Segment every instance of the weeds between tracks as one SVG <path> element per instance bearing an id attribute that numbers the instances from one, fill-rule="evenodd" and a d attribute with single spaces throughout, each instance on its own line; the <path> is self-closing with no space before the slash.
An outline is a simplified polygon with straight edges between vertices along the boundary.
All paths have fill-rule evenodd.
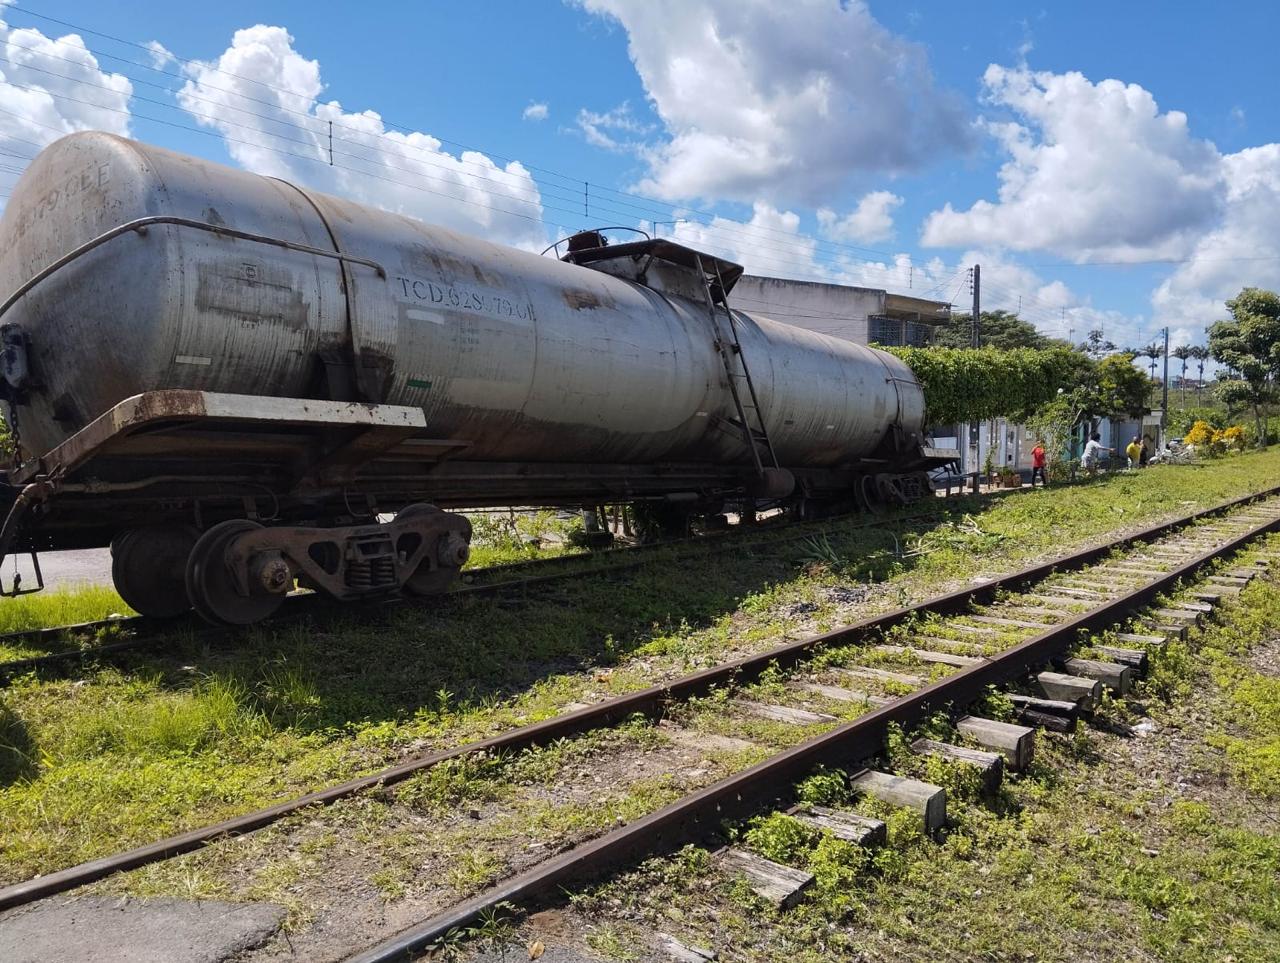
<path id="1" fill-rule="evenodd" d="M 903 596 L 933 595 L 944 582 L 1018 567 L 1020 562 L 1124 528 L 1221 500 L 1275 476 L 1280 457 L 1267 452 L 1207 468 L 1172 467 L 981 505 L 969 524 L 887 531 L 830 529 L 826 539 L 836 554 L 825 564 L 796 565 L 803 552 L 697 557 L 636 571 L 623 582 L 566 584 L 514 609 L 480 599 L 449 611 L 404 613 L 377 627 L 349 620 L 255 632 L 233 652 L 207 651 L 178 641 L 175 652 L 142 658 L 129 671 L 101 670 L 80 681 L 25 681 L 6 695 L 0 742 L 8 746 L 0 800 L 5 880 L 13 880 L 241 811 L 398 760 L 412 749 L 453 744 L 548 715 L 597 691 L 616 695 L 669 675 L 755 649 L 786 632 L 799 633 L 892 605 Z M 201 854 L 125 878 L 112 886 L 135 891 L 284 899 L 294 908 L 293 925 L 301 926 L 326 894 L 308 887 L 310 875 L 332 867 L 349 844 L 334 845 L 340 834 L 371 844 L 371 858 L 348 863 L 345 883 L 377 891 L 391 904 L 411 890 L 423 869 L 414 859 L 422 819 L 490 804 L 481 780 L 463 766 L 437 790 L 423 788 L 422 805 L 392 819 L 378 800 L 360 799 L 317 816 L 300 844 L 303 860 L 269 853 L 272 833 L 219 855 Z M 656 757 L 653 776 L 620 792 L 610 805 L 557 806 L 554 758 L 538 756 L 548 781 L 530 780 L 511 833 L 572 823 L 585 826 L 645 807 L 675 791 Z M 467 893 L 500 869 L 482 841 L 473 841 L 448 885 Z M 878 553 L 889 581 L 864 597 L 865 587 L 850 585 L 867 556 Z M 891 549 L 914 535 L 924 539 L 924 553 L 898 560 Z M 608 766 L 604 750 L 590 765 Z"/>
<path id="2" fill-rule="evenodd" d="M 612 960 L 641 960 L 654 930 L 674 934 L 690 945 L 715 946 L 723 961 L 783 961 L 908 960 L 912 961 L 1157 959 L 1171 963 L 1260 963 L 1280 958 L 1280 787 L 1276 754 L 1280 749 L 1280 575 L 1257 580 L 1210 625 L 1171 645 L 1129 697 L 1108 702 L 1102 717 L 1109 731 L 1086 726 L 1070 737 L 1043 733 L 1032 769 L 985 803 L 951 773 L 933 772 L 930 779 L 947 784 L 951 822 L 941 843 L 923 837 L 916 813 L 884 811 L 865 799 L 851 806 L 888 822 L 889 844 L 873 852 L 850 847 L 777 813 L 740 827 L 743 843 L 771 859 L 806 868 L 816 876 L 814 894 L 789 911 L 777 912 L 716 866 L 705 850 L 690 846 L 672 858 L 651 860 L 631 874 L 577 897 L 555 925 Z M 800 787 L 801 799 L 848 806 L 844 780 L 817 775 Z M 929 764 L 901 753 L 903 738 L 891 739 L 890 755 L 917 766 Z M 539 919 L 526 922 L 523 937 L 537 938 Z"/>

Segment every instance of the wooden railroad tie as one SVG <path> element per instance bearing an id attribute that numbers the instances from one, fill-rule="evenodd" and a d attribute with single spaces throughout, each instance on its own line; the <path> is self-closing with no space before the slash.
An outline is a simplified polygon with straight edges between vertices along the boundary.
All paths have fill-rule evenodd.
<path id="1" fill-rule="evenodd" d="M 885 705 L 893 700 L 889 697 L 881 696 L 858 690 L 812 682 L 802 682 L 797 684 L 797 688 L 836 701 L 867 705 L 873 707 Z"/>
<path id="2" fill-rule="evenodd" d="M 1002 617 L 979 615 L 967 616 L 974 621 L 986 624 L 1018 628 L 1046 629 L 1052 626 L 1048 623 L 1038 622 Z"/>
<path id="3" fill-rule="evenodd" d="M 1024 771 L 1031 762 L 1034 752 L 1035 730 L 1028 727 L 965 714 L 956 723 L 957 731 L 987 749 L 999 753 L 1004 757 L 1009 768 L 1014 771 Z"/>
<path id="4" fill-rule="evenodd" d="M 1069 675 L 1098 682 L 1120 695 L 1127 694 L 1131 687 L 1134 671 L 1130 666 L 1120 663 L 1080 658 L 1066 658 L 1059 661 Z"/>
<path id="5" fill-rule="evenodd" d="M 1056 732 L 1069 733 L 1074 731 L 1080 714 L 1080 705 L 1077 701 L 1039 698 L 1017 694 L 1010 694 L 1006 697 L 1020 710 L 1020 717 L 1023 722 Z"/>
<path id="6" fill-rule="evenodd" d="M 876 819 L 848 811 L 813 805 L 799 809 L 794 814 L 794 818 L 815 828 L 831 832 L 836 838 L 869 848 L 882 845 L 887 841 L 887 828 L 885 823 Z"/>
<path id="7" fill-rule="evenodd" d="M 1148 653 L 1144 650 L 1121 648 L 1099 644 L 1092 647 L 1113 661 L 1130 667 L 1139 675 L 1145 675 L 1148 667 Z"/>
<path id="8" fill-rule="evenodd" d="M 982 792 L 987 795 L 994 795 L 998 790 L 1003 777 L 1004 757 L 1000 754 L 946 743 L 925 738 L 918 738 L 912 744 L 912 750 L 918 754 L 934 756 L 952 762 L 964 764 L 976 770 L 978 774 Z"/>
<path id="9" fill-rule="evenodd" d="M 921 815 L 925 832 L 931 834 L 942 827 L 946 820 L 946 794 L 944 788 L 925 782 L 875 770 L 864 770 L 851 779 L 851 788 L 858 794 L 865 794 L 891 805 L 915 810 Z"/>
<path id="10" fill-rule="evenodd" d="M 1191 626 L 1198 625 L 1202 619 L 1202 613 L 1193 610 L 1181 608 L 1157 608 L 1152 611 L 1152 615 L 1175 624 L 1183 624 Z"/>
<path id="11" fill-rule="evenodd" d="M 810 873 L 774 862 L 747 850 L 735 847 L 724 850 L 720 855 L 720 859 L 730 871 L 745 877 L 752 890 L 763 899 L 781 909 L 789 908 L 799 901 L 804 891 L 813 885 L 815 877 Z"/>
<path id="12" fill-rule="evenodd" d="M 797 725 L 809 725 L 839 721 L 837 716 L 787 706 L 735 699 L 731 704 L 747 713 L 763 719 Z"/>
<path id="13" fill-rule="evenodd" d="M 1048 699 L 1056 701 L 1076 702 L 1083 711 L 1091 712 L 1100 701 L 1102 692 L 1102 683 L 1097 680 L 1063 673 L 1046 671 L 1036 675 L 1036 680 L 1041 690 Z"/>
<path id="14" fill-rule="evenodd" d="M 930 663 L 947 665 L 955 667 L 964 668 L 986 661 L 981 658 L 950 653 L 916 649 L 904 646 L 886 645 L 875 645 L 874 651 L 887 654 L 909 655 L 921 661 Z"/>
<path id="15" fill-rule="evenodd" d="M 840 676 L 858 680 L 870 680 L 884 682 L 891 682 L 918 687 L 924 685 L 926 680 L 921 676 L 862 666 L 849 666 L 851 667 L 832 668 L 832 672 Z"/>
<path id="16" fill-rule="evenodd" d="M 1163 648 L 1167 645 L 1168 637 L 1164 635 L 1157 635 L 1133 633 L 1117 633 L 1114 637 L 1118 641 L 1141 645 L 1153 648 Z"/>

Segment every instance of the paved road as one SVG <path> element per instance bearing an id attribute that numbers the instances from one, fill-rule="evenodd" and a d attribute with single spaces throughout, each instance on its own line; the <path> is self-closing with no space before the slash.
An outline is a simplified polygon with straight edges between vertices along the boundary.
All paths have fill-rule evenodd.
<path id="1" fill-rule="evenodd" d="M 50 588 L 68 588 L 78 584 L 111 584 L 111 558 L 109 548 L 44 553 L 40 554 L 40 564 L 46 585 Z M 33 587 L 35 583 L 34 571 L 29 555 L 18 558 L 18 570 L 22 575 L 22 587 Z M 3 582 L 6 588 L 12 585 L 14 570 L 14 559 L 7 559 L 3 567 Z"/>

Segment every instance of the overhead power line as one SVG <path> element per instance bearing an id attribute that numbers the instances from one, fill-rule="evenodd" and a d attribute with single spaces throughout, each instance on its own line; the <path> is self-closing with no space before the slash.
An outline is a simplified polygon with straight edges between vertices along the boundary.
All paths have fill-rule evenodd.
<path id="1" fill-rule="evenodd" d="M 563 180 L 575 187 L 586 185 L 594 192 L 629 199 L 615 202 L 632 208 L 663 214 L 665 219 L 674 211 L 682 211 L 687 219 L 693 216 L 717 219 L 720 215 L 651 197 L 632 191 L 623 191 L 577 177 L 433 134 L 432 138 L 461 150 L 484 154 L 494 160 L 508 163 L 515 160 L 528 170 Z M 27 7 L 12 4 L 2 9 L 6 12 L 16 12 L 137 49 L 153 55 L 151 48 L 144 44 L 35 11 Z M 225 70 L 210 63 L 184 58 L 171 53 L 175 62 L 246 82 L 296 98 L 299 93 L 261 80 Z M 901 252 L 890 252 L 832 240 L 814 238 L 815 243 L 828 249 L 847 251 L 863 259 L 870 255 L 895 261 L 900 258 L 913 259 Z M 314 115 L 279 103 L 260 99 L 236 90 L 208 85 L 211 89 L 311 120 L 322 120 Z M 167 76 L 183 83 L 191 81 L 190 77 L 87 46 L 83 48 L 91 53 Z M 792 234 L 776 228 L 745 224 L 737 230 L 759 237 L 794 238 Z M 417 129 L 381 117 L 383 126 L 407 133 L 420 133 Z M 357 129 L 335 122 L 334 128 L 365 136 L 388 136 Z M 416 150 L 424 149 L 413 145 L 403 145 Z"/>

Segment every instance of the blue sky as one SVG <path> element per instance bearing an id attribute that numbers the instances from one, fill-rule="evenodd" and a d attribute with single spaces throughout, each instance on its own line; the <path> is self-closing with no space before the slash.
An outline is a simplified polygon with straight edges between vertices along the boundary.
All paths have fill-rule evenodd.
<path id="1" fill-rule="evenodd" d="M 1274 4 L 903 4 L 794 0 L 609 0 L 351 5 L 291 2 L 179 4 L 22 1 L 1 8 L 0 146 L 9 154 L 0 192 L 8 192 L 27 156 L 61 132 L 94 126 L 315 186 L 532 249 L 589 222 L 641 225 L 742 260 L 750 271 L 873 285 L 967 302 L 964 266 L 982 262 L 986 306 L 1014 308 L 1056 336 L 1100 326 L 1122 345 L 1149 340 L 1166 323 L 1177 341 L 1202 340 L 1202 326 L 1223 314 L 1222 300 L 1246 284 L 1280 287 L 1280 103 L 1273 50 L 1280 14 Z M 338 165 L 322 163 L 328 121 L 337 131 Z M 592 214 L 583 215 L 583 180 L 591 182 Z"/>

